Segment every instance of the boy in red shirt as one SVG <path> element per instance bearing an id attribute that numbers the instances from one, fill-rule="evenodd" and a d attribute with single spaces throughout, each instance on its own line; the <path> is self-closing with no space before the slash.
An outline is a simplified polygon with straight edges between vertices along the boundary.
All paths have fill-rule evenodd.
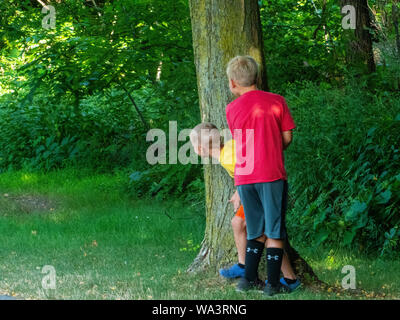
<path id="1" fill-rule="evenodd" d="M 268 278 L 263 292 L 270 297 L 276 293 L 289 292 L 293 284 L 298 283 L 297 279 L 287 279 L 285 285 L 279 281 L 282 259 L 289 263 L 283 248 L 286 235 L 285 220 L 288 187 L 283 152 L 292 141 L 292 130 L 295 126 L 285 99 L 277 94 L 257 90 L 257 82 L 259 75 L 259 68 L 257 62 L 250 56 L 238 56 L 231 60 L 228 65 L 227 72 L 230 90 L 238 98 L 226 106 L 226 113 L 228 125 L 236 144 L 235 182 L 246 214 L 247 236 L 247 245 L 245 263 L 245 277 L 241 278 L 237 286 L 237 291 L 245 291 L 258 287 L 258 267 L 264 247 L 266 247 L 267 269 Z"/>

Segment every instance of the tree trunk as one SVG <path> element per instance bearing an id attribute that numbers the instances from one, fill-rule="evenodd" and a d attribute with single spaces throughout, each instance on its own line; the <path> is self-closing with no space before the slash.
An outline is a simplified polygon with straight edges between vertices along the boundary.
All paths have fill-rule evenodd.
<path id="1" fill-rule="evenodd" d="M 194 55 L 197 74 L 201 119 L 213 123 L 220 129 L 227 128 L 225 109 L 227 105 L 233 98 L 229 90 L 229 85 L 225 70 L 229 60 L 237 55 L 251 55 L 258 61 L 262 70 L 259 87 L 264 90 L 268 89 L 259 9 L 257 0 L 220 0 L 216 1 L 204 0 L 191 0 L 190 5 L 193 37 Z M 237 255 L 230 221 L 234 214 L 232 206 L 228 201 L 234 191 L 233 179 L 218 165 L 206 164 L 204 168 L 206 195 L 206 226 L 205 235 L 200 252 L 188 271 L 194 272 L 210 267 L 216 269 L 229 262 L 237 261 Z M 310 267 L 287 242 L 286 250 L 297 274 L 306 281 L 312 282 L 319 281 Z"/>
<path id="2" fill-rule="evenodd" d="M 347 51 L 346 55 L 347 65 L 359 74 L 368 74 L 376 71 L 376 67 L 374 59 L 371 30 L 372 27 L 370 14 L 372 13 L 368 5 L 368 0 L 341 0 L 342 6 L 346 5 L 350 5 L 355 8 L 356 20 L 356 30 L 345 30 L 345 36 L 347 39 Z"/>
<path id="3" fill-rule="evenodd" d="M 233 98 L 229 90 L 228 80 L 226 74 L 226 66 L 230 59 L 237 55 L 251 55 L 264 67 L 263 42 L 259 31 L 261 27 L 257 0 L 221 0 L 217 1 L 203 0 L 190 0 L 190 7 L 193 35 L 193 42 L 198 84 L 201 117 L 202 121 L 208 121 L 213 123 L 220 129 L 227 128 L 225 112 L 225 107 Z M 233 181 L 221 167 L 216 165 L 205 165 L 204 169 L 206 193 L 206 224 L 205 237 L 199 254 L 189 270 L 194 271 L 200 270 L 207 266 L 217 267 L 231 260 L 236 255 L 230 221 L 234 214 L 232 206 L 228 201 L 233 193 Z M 261 82 L 266 90 L 266 75 L 263 70 Z"/>
<path id="4" fill-rule="evenodd" d="M 394 28 L 395 30 L 396 40 L 397 54 L 399 58 L 400 56 L 400 42 L 399 23 L 399 10 L 397 6 L 398 0 L 396 0 L 392 5 L 392 16 Z"/>

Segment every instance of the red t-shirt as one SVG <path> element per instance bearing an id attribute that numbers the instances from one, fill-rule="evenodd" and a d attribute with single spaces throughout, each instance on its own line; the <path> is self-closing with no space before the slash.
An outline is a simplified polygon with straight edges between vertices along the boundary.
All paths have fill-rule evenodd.
<path id="1" fill-rule="evenodd" d="M 284 164 L 282 132 L 291 130 L 296 127 L 285 100 L 282 96 L 264 91 L 254 90 L 244 94 L 226 106 L 226 113 L 228 125 L 236 144 L 235 185 L 252 184 L 256 183 L 269 182 L 281 179 L 287 180 Z"/>

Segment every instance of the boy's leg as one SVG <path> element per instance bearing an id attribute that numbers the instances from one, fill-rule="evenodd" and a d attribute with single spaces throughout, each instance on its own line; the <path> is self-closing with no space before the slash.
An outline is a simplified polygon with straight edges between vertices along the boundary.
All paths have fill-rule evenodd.
<path id="1" fill-rule="evenodd" d="M 294 280 L 296 280 L 296 276 L 292 267 L 286 251 L 283 251 L 281 270 L 285 279 Z M 274 248 L 280 248 L 284 242 L 279 240 L 277 242 L 276 239 L 270 239 L 268 238 L 265 244 L 266 244 L 266 248 L 270 247 Z"/>
<path id="2" fill-rule="evenodd" d="M 260 200 L 253 184 L 239 185 L 238 190 L 245 213 L 247 233 L 247 238 L 245 262 L 245 279 L 251 283 L 255 283 L 258 279 L 258 268 L 259 264 L 265 244 L 265 238 L 263 234 L 265 222 L 264 221 L 264 211 Z M 239 283 L 238 288 L 240 287 L 241 283 Z"/>
<path id="3" fill-rule="evenodd" d="M 294 281 L 296 280 L 296 276 L 292 267 L 286 251 L 284 251 L 284 255 L 283 256 L 281 270 L 285 279 L 288 281 L 292 280 Z"/>
<path id="4" fill-rule="evenodd" d="M 238 263 L 228 268 L 222 269 L 221 268 L 219 272 L 222 277 L 229 279 L 233 279 L 243 277 L 245 273 L 245 266 L 246 244 L 246 225 L 245 221 L 244 214 L 242 216 L 243 207 L 241 207 L 231 221 L 234 238 L 238 254 Z"/>
<path id="5" fill-rule="evenodd" d="M 284 276 L 285 282 L 291 285 L 297 282 L 297 278 L 295 274 L 293 269 L 286 251 L 284 251 L 284 253 L 282 261 L 282 265 L 281 269 Z M 287 238 L 286 225 L 286 215 L 288 199 L 288 190 L 289 186 L 287 181 L 284 181 L 284 186 L 282 198 L 282 221 L 283 227 L 285 231 L 284 233 Z"/>
<path id="6" fill-rule="evenodd" d="M 238 254 L 238 260 L 239 264 L 245 265 L 246 247 L 247 243 L 246 236 L 247 236 L 246 229 L 246 224 L 244 219 L 236 215 L 232 219 L 232 226 L 234 237 L 235 242 Z"/>
<path id="7" fill-rule="evenodd" d="M 277 287 L 279 285 L 280 273 L 284 252 L 283 247 L 285 243 L 281 240 L 268 238 L 266 243 L 267 249 L 266 248 L 267 268 L 267 273 L 268 281 L 273 287 Z"/>
<path id="8" fill-rule="evenodd" d="M 238 263 L 234 264 L 228 268 L 220 269 L 219 274 L 223 277 L 227 279 L 234 279 L 244 277 L 245 268 L 246 248 L 246 222 L 243 214 L 243 219 L 239 214 L 238 216 L 239 211 L 232 219 L 232 224 L 233 236 L 235 240 L 236 247 L 238 254 Z"/>
<path id="9" fill-rule="evenodd" d="M 277 288 L 280 284 L 279 280 L 280 276 L 280 272 L 282 265 L 282 261 L 284 253 L 284 241 L 286 234 L 284 216 L 284 211 L 286 207 L 285 200 L 286 202 L 287 184 L 285 180 L 278 180 L 272 182 L 256 184 L 258 193 L 263 205 L 265 217 L 265 233 L 268 238 L 266 242 L 267 251 L 266 253 L 267 263 L 268 285 Z"/>

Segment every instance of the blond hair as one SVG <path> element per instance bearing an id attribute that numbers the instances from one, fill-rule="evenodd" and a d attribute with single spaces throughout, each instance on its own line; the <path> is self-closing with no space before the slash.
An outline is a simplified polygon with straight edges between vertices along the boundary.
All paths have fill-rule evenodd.
<path id="1" fill-rule="evenodd" d="M 259 66 L 255 59 L 250 56 L 237 56 L 229 61 L 227 68 L 227 75 L 229 79 L 233 80 L 243 87 L 249 87 L 253 85 L 257 85 L 258 81 L 259 73 Z"/>
<path id="2" fill-rule="evenodd" d="M 208 122 L 200 123 L 200 124 L 193 128 L 190 134 L 190 139 L 193 145 L 199 145 L 203 147 L 207 147 L 211 149 L 214 146 L 221 146 L 221 137 L 218 128 L 213 124 Z"/>

